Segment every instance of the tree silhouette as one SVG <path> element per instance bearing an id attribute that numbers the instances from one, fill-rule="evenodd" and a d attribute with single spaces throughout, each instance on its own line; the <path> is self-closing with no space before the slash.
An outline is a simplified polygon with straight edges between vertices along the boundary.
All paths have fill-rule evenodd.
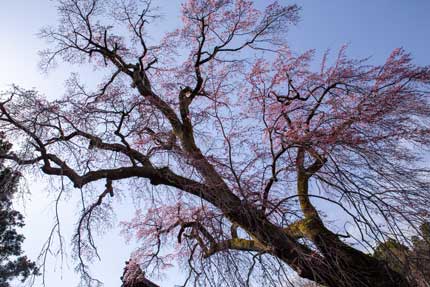
<path id="1" fill-rule="evenodd" d="M 25 237 L 18 233 L 16 229 L 24 226 L 22 214 L 12 208 L 12 199 L 17 190 L 17 186 L 19 175 L 15 172 L 8 168 L 1 166 L 0 175 L 0 287 L 6 287 L 10 286 L 10 281 L 19 278 L 23 281 L 31 275 L 37 275 L 38 271 L 34 262 L 29 261 L 26 256 L 22 256 L 22 251 L 21 245 Z M 11 146 L 8 142 L 4 141 L 4 136 L 1 132 L 0 137 L 0 155 L 9 152 Z"/>

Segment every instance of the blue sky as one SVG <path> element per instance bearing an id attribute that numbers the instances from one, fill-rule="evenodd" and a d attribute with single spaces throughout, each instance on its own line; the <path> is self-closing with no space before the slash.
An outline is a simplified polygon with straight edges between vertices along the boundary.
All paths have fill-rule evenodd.
<path id="1" fill-rule="evenodd" d="M 428 16 L 430 9 L 430 2 L 423 0 L 404 1 L 400 0 L 371 0 L 351 1 L 331 0 L 327 1 L 317 0 L 303 0 L 296 3 L 302 6 L 302 19 L 299 25 L 290 32 L 292 48 L 303 49 L 315 48 L 321 51 L 328 48 L 335 50 L 341 45 L 347 42 L 350 46 L 349 51 L 351 56 L 362 57 L 372 56 L 375 62 L 382 62 L 395 47 L 402 47 L 413 54 L 414 59 L 420 64 L 430 64 L 429 50 L 430 40 L 430 20 Z"/>
<path id="2" fill-rule="evenodd" d="M 402 47 L 412 53 L 415 63 L 422 65 L 430 65 L 430 35 L 430 0 L 366 0 L 356 1 L 334 0 L 301 0 L 296 2 L 279 1 L 285 3 L 297 3 L 302 7 L 301 20 L 298 26 L 291 28 L 289 39 L 292 50 L 301 51 L 309 49 L 317 49 L 317 55 L 328 49 L 335 51 L 344 43 L 349 43 L 349 55 L 360 58 L 371 56 L 371 61 L 377 63 L 383 62 L 393 48 Z M 42 26 L 56 23 L 55 1 L 45 0 L 15 0 L 1 2 L 0 13 L 0 90 L 6 89 L 9 84 L 15 83 L 27 88 L 36 88 L 50 98 L 55 98 L 62 95 L 64 82 L 69 73 L 79 71 L 78 67 L 61 65 L 49 74 L 43 74 L 38 68 L 38 51 L 46 47 L 46 43 L 37 37 L 37 33 Z M 53 194 L 46 193 L 50 186 L 47 181 L 36 176 L 27 180 L 27 185 L 32 194 L 26 198 L 32 200 L 25 203 L 25 210 L 27 225 L 24 231 L 27 237 L 25 245 L 28 254 L 34 257 L 39 252 L 53 222 Z M 106 287 L 120 286 L 120 277 L 124 263 L 133 248 L 133 244 L 127 245 L 119 234 L 119 229 L 114 229 L 99 240 L 102 262 L 93 264 L 93 272 L 104 280 Z M 46 286 L 76 286 L 76 275 L 73 271 L 73 263 L 68 257 L 61 268 L 60 261 L 53 258 L 48 260 Z M 159 26 L 155 30 L 173 26 L 178 22 L 178 0 L 154 1 L 165 14 L 165 25 Z M 76 205 L 72 197 L 61 206 L 64 231 L 69 236 L 73 230 L 77 212 Z M 131 217 L 130 201 L 125 200 L 116 205 L 118 222 Z M 157 280 L 164 286 L 172 286 L 179 275 L 172 272 L 165 281 Z M 257 5 L 262 7 L 271 1 L 256 1 Z M 66 238 L 66 245 L 71 241 Z M 35 286 L 42 285 L 38 281 Z"/>

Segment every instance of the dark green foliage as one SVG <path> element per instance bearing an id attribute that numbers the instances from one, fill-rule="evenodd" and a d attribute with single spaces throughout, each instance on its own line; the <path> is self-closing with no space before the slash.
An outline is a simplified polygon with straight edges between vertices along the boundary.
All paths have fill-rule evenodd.
<path id="1" fill-rule="evenodd" d="M 18 278 L 23 281 L 31 275 L 39 273 L 34 262 L 29 261 L 26 256 L 22 255 L 21 245 L 25 237 L 18 233 L 16 229 L 24 226 L 22 214 L 12 208 L 12 198 L 17 189 L 17 185 L 19 177 L 18 173 L 14 172 L 10 169 L 0 165 L 0 287 L 9 287 L 11 280 Z M 10 144 L 4 142 L 2 133 L 0 136 L 0 153 L 6 153 L 11 148 Z"/>
<path id="2" fill-rule="evenodd" d="M 407 273 L 407 267 L 406 263 L 409 252 L 408 248 L 402 244 L 392 239 L 388 239 L 387 241 L 378 245 L 375 250 L 374 257 L 384 261 L 394 270 L 402 274 Z"/>
<path id="3" fill-rule="evenodd" d="M 388 239 L 386 242 L 379 244 L 375 250 L 374 256 L 379 259 L 385 262 L 394 270 L 408 277 L 411 284 L 411 286 L 428 287 L 430 283 L 430 222 L 425 222 L 420 227 L 420 236 L 413 236 L 411 241 L 414 244 L 409 248 L 398 242 L 392 239 Z"/>
<path id="4" fill-rule="evenodd" d="M 415 277 L 419 278 L 419 282 L 424 282 L 419 286 L 430 286 L 430 222 L 426 222 L 420 226 L 421 237 L 416 236 L 412 238 L 413 244 L 413 248 L 411 254 L 411 260 L 415 266 L 414 270 L 415 274 Z"/>

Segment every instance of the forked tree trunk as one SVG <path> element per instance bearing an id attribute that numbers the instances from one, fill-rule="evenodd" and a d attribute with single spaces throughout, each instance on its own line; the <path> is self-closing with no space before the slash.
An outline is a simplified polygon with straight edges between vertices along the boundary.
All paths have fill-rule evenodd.
<path id="1" fill-rule="evenodd" d="M 223 194 L 215 198 L 214 202 L 230 220 L 248 232 L 254 239 L 267 248 L 270 253 L 286 263 L 302 277 L 329 287 L 409 287 L 408 283 L 402 275 L 391 269 L 381 261 L 351 247 L 345 243 L 335 234 L 326 228 L 316 212 L 307 210 L 313 208 L 310 202 L 303 205 L 306 220 L 301 225 L 302 236 L 313 242 L 318 249 L 318 253 L 300 243 L 282 228 L 270 222 L 262 211 L 242 201 L 230 193 L 218 190 L 218 194 Z M 303 187 L 307 187 L 307 181 Z"/>
<path id="2" fill-rule="evenodd" d="M 255 214 L 240 212 L 235 213 L 231 212 L 229 215 L 255 238 L 264 245 L 270 247 L 272 254 L 285 262 L 297 272 L 299 276 L 329 287 L 408 287 L 410 286 L 406 280 L 402 275 L 391 269 L 383 262 L 345 244 L 338 245 L 339 240 L 330 240 L 327 238 L 315 238 L 315 244 L 322 250 L 321 255 L 312 252 L 308 249 L 292 243 L 283 230 L 264 219 L 259 218 Z"/>

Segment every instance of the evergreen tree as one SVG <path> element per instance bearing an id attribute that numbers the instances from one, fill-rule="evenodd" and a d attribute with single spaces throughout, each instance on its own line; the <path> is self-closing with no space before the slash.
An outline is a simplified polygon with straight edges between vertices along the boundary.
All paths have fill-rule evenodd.
<path id="1" fill-rule="evenodd" d="M 411 239 L 413 245 L 409 248 L 395 240 L 390 238 L 385 242 L 378 245 L 375 250 L 374 256 L 379 259 L 387 263 L 390 268 L 408 277 L 410 282 L 411 286 L 424 287 L 428 287 L 430 283 L 430 222 L 425 222 L 420 225 L 420 229 L 419 236 L 413 236 Z"/>
<path id="2" fill-rule="evenodd" d="M 31 275 L 36 275 L 38 270 L 34 262 L 28 260 L 26 256 L 22 255 L 23 251 L 21 245 L 24 239 L 23 235 L 18 233 L 16 229 L 24 226 L 22 214 L 12 208 L 12 199 L 17 190 L 17 185 L 19 178 L 19 174 L 0 164 L 0 287 L 9 287 L 11 280 L 18 278 L 23 281 Z M 3 135 L 0 133 L 0 151 L 3 155 L 10 150 L 11 145 L 3 140 Z"/>
<path id="3" fill-rule="evenodd" d="M 418 282 L 418 286 L 428 287 L 430 283 L 430 222 L 424 222 L 420 227 L 420 237 L 415 235 L 412 239 L 413 245 L 413 249 L 411 253 L 411 260 L 414 265 L 414 277 L 416 277 Z"/>

